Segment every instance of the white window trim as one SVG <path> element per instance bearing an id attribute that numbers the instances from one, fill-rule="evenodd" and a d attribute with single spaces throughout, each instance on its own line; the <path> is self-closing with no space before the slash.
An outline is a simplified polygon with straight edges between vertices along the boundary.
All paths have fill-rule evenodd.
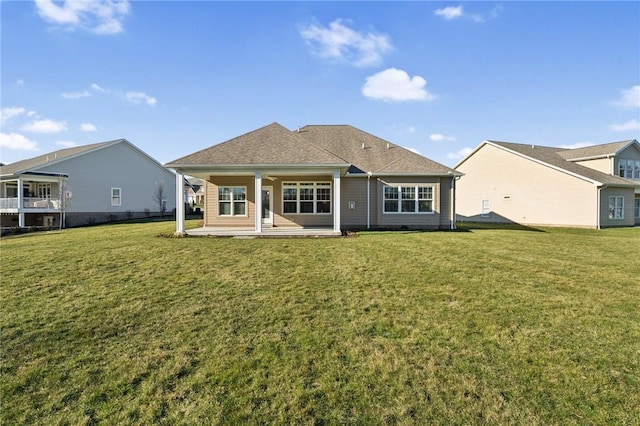
<path id="1" fill-rule="evenodd" d="M 248 217 L 248 195 L 246 186 L 238 186 L 222 185 L 218 187 L 218 195 L 217 204 L 218 202 L 217 211 L 217 215 L 220 217 Z M 221 188 L 229 188 L 231 193 L 231 200 L 220 200 L 220 192 Z M 245 195 L 245 200 L 234 200 L 234 188 L 243 188 Z M 220 209 L 220 202 L 226 202 L 230 203 L 230 214 L 221 214 Z M 235 214 L 235 203 L 244 203 L 245 207 L 245 214 Z"/>
<path id="2" fill-rule="evenodd" d="M 618 176 L 627 179 L 638 180 L 638 177 L 640 177 L 640 161 L 632 159 L 620 158 L 618 161 Z"/>
<path id="3" fill-rule="evenodd" d="M 301 181 L 297 182 L 287 181 L 282 183 L 281 210 L 283 215 L 318 215 L 325 216 L 333 214 L 333 185 L 331 181 Z M 293 200 L 285 200 L 284 198 L 285 188 L 292 188 L 295 186 L 296 190 L 296 212 L 285 212 L 285 202 L 293 203 Z M 313 200 L 300 200 L 300 191 L 303 184 L 313 184 Z M 329 189 L 329 200 L 317 200 L 318 188 Z M 301 212 L 300 205 L 301 201 L 306 202 L 313 202 L 313 212 Z M 317 202 L 328 201 L 329 203 L 329 212 L 317 212 Z"/>
<path id="4" fill-rule="evenodd" d="M 624 196 L 619 196 L 613 195 L 609 197 L 609 212 L 608 216 L 609 220 L 624 220 Z M 616 217 L 616 213 L 619 209 L 620 214 L 619 217 Z"/>
<path id="5" fill-rule="evenodd" d="M 112 187 L 111 190 L 111 206 L 121 206 L 122 204 L 122 189 L 118 187 Z M 118 194 L 117 198 L 119 202 L 115 203 L 114 200 L 116 198 L 114 193 L 117 189 Z"/>
<path id="6" fill-rule="evenodd" d="M 424 215 L 431 215 L 435 214 L 436 208 L 436 190 L 434 185 L 428 184 L 399 184 L 397 185 L 384 185 L 382 191 L 382 206 L 383 214 L 390 214 L 417 215 L 415 214 Z M 425 212 L 416 211 L 412 212 L 402 212 L 402 192 L 401 188 L 406 188 L 408 187 L 413 188 L 415 196 L 413 199 L 416 203 L 417 211 L 419 208 L 419 188 L 431 188 L 432 199 L 424 199 L 432 202 L 432 210 Z M 398 189 L 398 211 L 385 211 L 385 202 L 386 200 L 384 190 L 385 187 L 396 188 Z"/>
<path id="7" fill-rule="evenodd" d="M 487 218 L 490 217 L 491 208 L 490 205 L 490 200 L 486 199 L 484 199 L 483 201 L 482 199 L 481 213 L 481 217 Z"/>

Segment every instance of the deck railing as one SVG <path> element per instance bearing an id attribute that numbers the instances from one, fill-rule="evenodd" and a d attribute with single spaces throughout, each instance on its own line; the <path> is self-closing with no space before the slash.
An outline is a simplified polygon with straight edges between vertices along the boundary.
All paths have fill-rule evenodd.
<path id="1" fill-rule="evenodd" d="M 60 209 L 60 204 L 59 200 L 46 198 L 34 197 L 24 197 L 23 200 L 23 208 L 34 209 Z M 0 198 L 0 209 L 19 209 L 19 200 L 16 196 L 12 198 Z"/>

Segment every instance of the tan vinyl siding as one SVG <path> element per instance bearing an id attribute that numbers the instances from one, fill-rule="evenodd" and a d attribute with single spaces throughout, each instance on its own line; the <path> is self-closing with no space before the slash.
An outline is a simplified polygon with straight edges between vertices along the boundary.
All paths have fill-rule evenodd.
<path id="1" fill-rule="evenodd" d="M 458 219 L 462 220 L 540 225 L 597 227 L 597 187 L 592 183 L 488 144 L 485 145 L 458 167 L 458 171 L 465 174 L 457 183 L 457 207 Z M 482 217 L 482 200 L 490 200 L 490 217 Z"/>
<path id="2" fill-rule="evenodd" d="M 601 158 L 597 159 L 579 161 L 575 161 L 575 163 L 601 172 L 607 174 L 613 174 L 613 159 L 611 158 Z"/>
<path id="3" fill-rule="evenodd" d="M 274 222 L 274 226 L 279 227 L 328 227 L 333 225 L 333 213 L 336 207 L 333 192 L 333 180 L 332 176 L 322 175 L 299 175 L 295 176 L 272 176 L 275 180 L 269 184 L 273 186 L 274 193 L 273 196 Z M 283 214 L 282 186 L 283 182 L 331 182 L 332 186 L 331 207 L 332 214 Z M 265 183 L 263 178 L 263 185 Z"/>
<path id="4" fill-rule="evenodd" d="M 369 179 L 365 177 L 359 177 L 355 178 L 342 178 L 341 197 L 342 201 L 341 212 L 341 217 L 342 225 L 348 227 L 360 227 L 365 228 L 367 224 L 367 182 Z M 374 189 L 375 177 L 370 180 L 372 194 L 370 201 L 373 212 L 376 204 L 373 196 L 375 193 Z M 349 209 L 349 202 L 355 203 L 355 208 Z"/>
<path id="5" fill-rule="evenodd" d="M 205 226 L 212 227 L 255 227 L 255 206 L 254 202 L 255 198 L 255 189 L 254 178 L 250 176 L 211 176 L 205 183 L 206 198 L 205 217 Z M 247 216 L 220 216 L 218 210 L 218 188 L 221 186 L 232 186 L 234 187 L 243 186 L 247 188 Z"/>
<path id="6" fill-rule="evenodd" d="M 411 228 L 441 228 L 442 205 L 440 179 L 439 177 L 405 177 L 393 176 L 372 179 L 372 189 L 375 181 L 376 204 L 375 213 L 371 216 L 376 218 L 373 227 L 386 228 L 400 228 L 404 227 Z M 384 201 L 383 191 L 384 186 L 399 186 L 421 185 L 426 184 L 434 188 L 433 200 L 434 206 L 434 213 L 407 214 L 393 213 L 384 213 L 383 205 Z"/>

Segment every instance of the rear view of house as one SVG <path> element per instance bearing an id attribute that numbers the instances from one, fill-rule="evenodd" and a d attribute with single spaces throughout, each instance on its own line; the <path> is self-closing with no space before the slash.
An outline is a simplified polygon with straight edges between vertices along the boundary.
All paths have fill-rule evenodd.
<path id="1" fill-rule="evenodd" d="M 306 126 L 292 132 L 279 124 L 275 123 L 165 164 L 177 172 L 177 184 L 182 185 L 184 175 L 199 177 L 205 181 L 205 227 L 245 229 L 259 234 L 268 228 L 326 228 L 337 234 L 346 229 L 401 228 L 408 229 L 451 229 L 455 227 L 454 191 L 457 172 L 422 156 L 348 125 Z M 178 209 L 177 233 L 184 233 L 184 213 Z"/>
<path id="2" fill-rule="evenodd" d="M 457 164 L 455 169 L 465 174 L 458 183 L 457 200 L 458 219 L 467 221 L 595 228 L 640 225 L 640 145 L 636 139 L 575 149 L 567 149 L 493 141 L 486 140 Z"/>
<path id="3" fill-rule="evenodd" d="M 111 141 L 64 149 L 6 165 L 0 167 L 0 215 L 3 227 L 59 227 L 61 220 L 67 226 L 77 226 L 159 214 L 161 204 L 153 198 L 159 187 L 163 187 L 164 208 L 171 212 L 175 207 L 175 176 L 160 164 L 125 139 Z"/>

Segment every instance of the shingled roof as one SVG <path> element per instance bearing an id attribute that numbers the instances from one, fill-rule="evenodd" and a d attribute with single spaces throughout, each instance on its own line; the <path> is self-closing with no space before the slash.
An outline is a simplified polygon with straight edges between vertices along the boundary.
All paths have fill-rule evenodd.
<path id="1" fill-rule="evenodd" d="M 626 141 L 615 142 L 604 144 L 590 146 L 581 148 L 561 150 L 558 150 L 558 155 L 567 160 L 572 161 L 583 159 L 590 159 L 601 158 L 614 155 L 620 151 L 626 148 L 637 141 L 633 140 L 624 140 Z"/>
<path id="2" fill-rule="evenodd" d="M 123 141 L 123 139 L 109 141 L 62 149 L 38 156 L 1 166 L 0 171 L 0 176 L 15 175 L 27 172 L 37 172 L 39 168 L 60 162 L 66 159 L 108 146 Z"/>
<path id="3" fill-rule="evenodd" d="M 291 165 L 326 165 L 348 167 L 351 174 L 365 173 L 394 174 L 423 174 L 436 175 L 461 174 L 449 168 L 399 146 L 348 125 L 309 125 L 292 132 L 275 122 L 269 125 L 165 164 L 168 167 L 209 166 Z"/>
<path id="4" fill-rule="evenodd" d="M 306 139 L 276 123 L 269 125 L 173 161 L 167 164 L 168 167 L 192 166 L 197 165 L 209 166 L 250 165 L 341 165 L 346 166 L 345 161 L 311 143 Z"/>
<path id="5" fill-rule="evenodd" d="M 390 142 L 348 125 L 308 125 L 300 129 L 299 134 L 308 139 L 318 146 L 342 158 L 352 164 L 351 173 L 365 173 L 369 172 L 383 174 L 427 174 L 436 175 L 459 174 L 452 169 Z"/>
<path id="6" fill-rule="evenodd" d="M 626 179 L 604 173 L 570 161 L 564 158 L 567 154 L 566 150 L 560 148 L 495 141 L 488 140 L 487 143 L 504 148 L 538 161 L 598 183 L 616 186 L 637 186 L 633 183 Z M 613 147 L 607 147 L 604 151 L 610 150 Z M 615 144 L 605 144 L 609 146 Z"/>

